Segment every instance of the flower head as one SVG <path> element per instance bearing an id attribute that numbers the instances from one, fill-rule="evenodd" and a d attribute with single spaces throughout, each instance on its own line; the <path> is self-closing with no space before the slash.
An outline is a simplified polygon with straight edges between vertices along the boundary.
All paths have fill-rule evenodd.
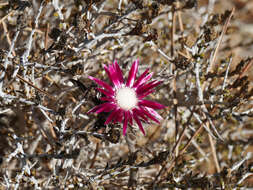
<path id="1" fill-rule="evenodd" d="M 149 68 L 141 74 L 137 80 L 135 80 L 138 69 L 139 60 L 136 60 L 132 65 L 126 82 L 123 77 L 122 72 L 116 60 L 108 66 L 104 65 L 104 68 L 110 79 L 113 85 L 113 87 L 99 79 L 89 76 L 89 80 L 90 79 L 96 82 L 96 83 L 103 88 L 98 88 L 96 89 L 106 96 L 101 98 L 101 100 L 106 102 L 93 108 L 87 113 L 95 112 L 96 113 L 107 112 L 111 112 L 106 121 L 105 122 L 106 125 L 111 122 L 119 122 L 123 123 L 123 135 L 127 134 L 126 133 L 128 123 L 133 124 L 133 120 L 135 121 L 144 135 L 146 135 L 142 125 L 142 121 L 147 123 L 148 118 L 158 123 L 162 117 L 154 110 L 164 108 L 165 106 L 153 101 L 143 99 L 151 93 L 154 92 L 154 88 L 162 82 L 155 80 L 148 82 L 151 77 L 152 77 L 153 73 L 149 73 Z"/>

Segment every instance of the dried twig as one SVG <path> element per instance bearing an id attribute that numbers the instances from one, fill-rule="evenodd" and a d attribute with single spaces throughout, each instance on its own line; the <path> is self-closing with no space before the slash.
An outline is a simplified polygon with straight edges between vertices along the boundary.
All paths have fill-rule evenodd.
<path id="1" fill-rule="evenodd" d="M 216 47 L 213 55 L 210 61 L 209 70 L 208 68 L 207 72 L 212 72 L 214 68 L 216 59 L 217 57 L 218 52 L 220 48 L 220 46 L 222 42 L 224 36 L 227 30 L 228 26 L 229 23 L 234 13 L 235 9 L 236 8 L 233 8 L 223 27 L 222 32 L 220 36 Z M 205 89 L 205 85 L 204 84 L 202 88 Z"/>
<path id="2" fill-rule="evenodd" d="M 48 93 L 46 91 L 42 90 L 34 85 L 30 82 L 24 79 L 24 78 L 17 74 L 16 77 L 17 75 L 17 79 L 18 78 L 25 83 L 31 86 L 40 92 L 46 95 L 47 97 L 51 98 L 51 99 L 56 101 L 56 98 Z"/>

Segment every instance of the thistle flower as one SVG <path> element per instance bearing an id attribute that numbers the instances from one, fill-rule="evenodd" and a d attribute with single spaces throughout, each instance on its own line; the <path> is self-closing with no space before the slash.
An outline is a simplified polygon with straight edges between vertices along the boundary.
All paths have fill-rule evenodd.
<path id="1" fill-rule="evenodd" d="M 97 84 L 103 88 L 97 88 L 98 91 L 105 95 L 101 100 L 106 102 L 91 109 L 88 113 L 92 113 L 111 112 L 106 121 L 105 120 L 105 125 L 111 122 L 121 122 L 123 125 L 123 135 L 125 135 L 127 128 L 129 122 L 133 126 L 133 120 L 136 122 L 139 128 L 145 136 L 145 132 L 142 125 L 142 121 L 147 123 L 149 118 L 150 119 L 158 123 L 163 118 L 153 109 L 161 109 L 165 107 L 165 106 L 153 101 L 147 100 L 143 98 L 154 92 L 154 88 L 162 82 L 155 80 L 148 82 L 151 77 L 152 77 L 153 73 L 149 73 L 149 69 L 145 70 L 139 77 L 135 82 L 138 69 L 139 62 L 137 59 L 132 65 L 127 79 L 125 83 L 122 72 L 116 60 L 108 66 L 104 65 L 104 68 L 110 79 L 113 85 L 113 87 L 99 79 L 89 76 L 89 78 L 97 83 Z"/>

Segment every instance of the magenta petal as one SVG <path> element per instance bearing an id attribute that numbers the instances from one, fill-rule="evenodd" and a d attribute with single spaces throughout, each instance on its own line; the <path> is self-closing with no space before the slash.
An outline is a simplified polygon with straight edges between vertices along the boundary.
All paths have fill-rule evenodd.
<path id="1" fill-rule="evenodd" d="M 117 60 L 115 60 L 113 64 L 114 66 L 115 71 L 116 71 L 119 82 L 123 83 L 124 81 L 122 72 L 117 62 Z"/>
<path id="2" fill-rule="evenodd" d="M 109 65 L 109 69 L 106 65 L 103 65 L 106 72 L 110 79 L 112 83 L 114 83 L 113 80 L 112 74 L 113 72 L 110 68 L 109 70 L 110 66 Z"/>
<path id="3" fill-rule="evenodd" d="M 138 99 L 141 99 L 147 96 L 155 91 L 156 90 L 149 90 L 141 94 L 138 94 Z"/>
<path id="4" fill-rule="evenodd" d="M 127 129 L 128 119 L 129 115 L 128 112 L 124 112 L 124 119 L 123 130 L 123 134 L 125 137 Z"/>
<path id="5" fill-rule="evenodd" d="M 147 91 L 155 87 L 161 83 L 163 82 L 160 81 L 152 81 L 148 83 L 143 85 L 138 88 L 137 89 L 136 91 L 138 95 L 141 95 Z"/>
<path id="6" fill-rule="evenodd" d="M 137 116 L 138 115 L 133 114 L 134 119 L 139 127 L 139 128 L 144 135 L 145 135 L 145 132 L 140 120 L 139 119 Z"/>
<path id="7" fill-rule="evenodd" d="M 117 122 L 121 123 L 123 119 L 123 112 L 120 108 L 118 111 L 118 113 L 115 117 L 114 122 L 116 123 Z"/>
<path id="8" fill-rule="evenodd" d="M 104 124 L 106 125 L 115 119 L 117 114 L 118 114 L 119 110 L 117 109 L 113 111 L 112 111 L 110 115 L 108 117 Z"/>
<path id="9" fill-rule="evenodd" d="M 133 124 L 133 115 L 131 111 L 127 112 L 129 113 L 129 122 L 132 127 Z"/>
<path id="10" fill-rule="evenodd" d="M 115 109 L 116 105 L 111 103 L 107 103 L 109 102 L 100 105 L 103 106 L 96 111 L 95 112 L 95 113 L 108 112 L 113 111 L 111 110 Z"/>
<path id="11" fill-rule="evenodd" d="M 96 78 L 91 76 L 88 76 L 88 78 L 94 81 L 99 85 L 103 87 L 112 93 L 114 93 L 114 92 L 111 86 L 104 82 L 99 79 Z"/>
<path id="12" fill-rule="evenodd" d="M 119 78 L 117 72 L 113 66 L 112 64 L 108 66 L 108 67 L 104 65 L 104 68 L 107 73 L 107 74 L 109 77 L 111 81 L 114 85 L 114 86 L 119 87 L 119 86 L 121 83 L 119 80 Z"/>
<path id="13" fill-rule="evenodd" d="M 108 112 L 114 109 L 115 109 L 116 105 L 111 103 L 105 102 L 107 103 L 100 104 L 102 105 L 97 106 L 87 112 L 89 113 L 96 112 L 94 113 Z"/>
<path id="14" fill-rule="evenodd" d="M 147 69 L 138 79 L 135 83 L 133 87 L 138 87 L 145 83 L 152 77 L 153 73 L 152 71 L 150 74 L 146 75 L 148 73 L 149 69 Z"/>
<path id="15" fill-rule="evenodd" d="M 162 120 L 163 119 L 155 110 L 151 108 L 145 107 L 146 110 L 151 114 L 157 118 L 158 120 Z"/>
<path id="16" fill-rule="evenodd" d="M 114 85 L 114 86 L 119 87 L 120 87 L 120 86 L 124 81 L 121 69 L 120 69 L 119 65 L 118 65 L 116 60 L 112 63 L 114 64 L 111 64 L 107 67 L 108 66 L 104 65 L 104 68 L 111 81 Z"/>
<path id="17" fill-rule="evenodd" d="M 89 115 L 89 113 L 93 113 L 99 109 L 101 108 L 102 104 L 97 106 L 96 106 L 92 108 L 92 109 L 87 112 Z"/>
<path id="18" fill-rule="evenodd" d="M 126 86 L 131 87 L 133 86 L 135 78 L 136 78 L 136 76 L 138 68 L 139 61 L 138 58 L 135 62 L 134 60 L 134 63 L 133 63 L 131 68 L 129 74 L 127 81 Z"/>
<path id="19" fill-rule="evenodd" d="M 160 122 L 156 116 L 151 114 L 150 112 L 145 109 L 141 107 L 140 108 L 141 112 L 143 112 L 147 117 L 156 122 L 159 124 Z"/>
<path id="20" fill-rule="evenodd" d="M 97 88 L 98 91 L 109 97 L 113 97 L 114 94 L 111 93 L 106 90 L 105 90 L 101 88 Z"/>
<path id="21" fill-rule="evenodd" d="M 144 114 L 144 113 L 140 111 L 140 110 L 135 108 L 134 110 L 133 108 L 133 115 L 137 115 L 141 117 L 145 122 L 149 120 L 148 119 Z"/>
<path id="22" fill-rule="evenodd" d="M 141 82 L 146 75 L 149 71 L 149 69 L 146 69 L 136 81 L 137 82 L 135 82 L 133 87 L 135 87 L 139 86 Z"/>
<path id="23" fill-rule="evenodd" d="M 161 109 L 165 108 L 165 106 L 154 101 L 146 100 L 142 100 L 138 102 L 139 106 L 144 106 L 149 107 L 155 109 Z"/>
<path id="24" fill-rule="evenodd" d="M 113 98 L 109 97 L 101 97 L 100 100 L 105 101 L 113 102 L 115 100 Z"/>

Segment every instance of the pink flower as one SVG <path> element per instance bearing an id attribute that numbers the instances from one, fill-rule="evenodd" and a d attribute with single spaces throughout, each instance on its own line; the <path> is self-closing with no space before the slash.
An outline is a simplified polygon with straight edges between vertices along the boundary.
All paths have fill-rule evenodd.
<path id="1" fill-rule="evenodd" d="M 116 60 L 108 66 L 104 65 L 104 68 L 108 75 L 113 85 L 113 87 L 99 79 L 90 76 L 88 77 L 102 87 L 96 89 L 106 96 L 101 98 L 101 100 L 106 102 L 91 109 L 88 113 L 92 113 L 111 112 L 106 121 L 105 120 L 105 125 L 111 122 L 122 122 L 123 126 L 123 135 L 127 134 L 126 133 L 128 123 L 133 124 L 133 120 L 135 121 L 144 135 L 145 133 L 141 121 L 146 122 L 148 121 L 148 118 L 158 123 L 163 118 L 153 109 L 161 109 L 165 107 L 165 106 L 153 101 L 143 99 L 151 93 L 154 92 L 154 88 L 162 82 L 154 80 L 148 83 L 148 80 L 152 77 L 153 73 L 148 74 L 149 69 L 142 73 L 136 81 L 135 81 L 138 68 L 139 60 L 134 61 L 130 70 L 128 78 L 126 82 L 123 77 L 122 72 Z"/>

